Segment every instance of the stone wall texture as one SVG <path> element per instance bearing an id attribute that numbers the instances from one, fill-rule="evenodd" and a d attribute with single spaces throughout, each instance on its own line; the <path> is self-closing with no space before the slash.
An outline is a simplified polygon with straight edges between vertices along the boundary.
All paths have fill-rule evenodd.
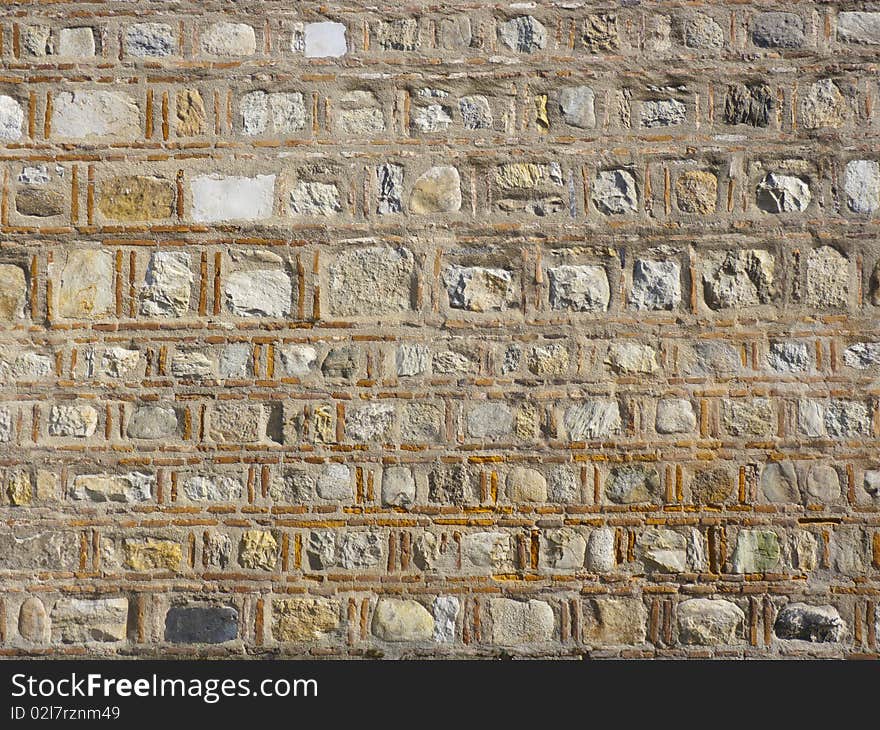
<path id="1" fill-rule="evenodd" d="M 0 656 L 660 657 L 820 657 L 876 655 L 880 613 L 880 108 L 880 2 L 731 1 L 322 3 L 116 1 L 7 3 L 0 12 L 0 393 Z"/>

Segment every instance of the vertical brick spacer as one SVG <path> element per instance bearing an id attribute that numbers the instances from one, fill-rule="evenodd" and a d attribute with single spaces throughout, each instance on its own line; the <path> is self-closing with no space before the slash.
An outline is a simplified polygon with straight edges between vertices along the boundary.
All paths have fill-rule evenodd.
<path id="1" fill-rule="evenodd" d="M 255 642 L 256 646 L 262 646 L 264 642 L 264 636 L 265 604 L 264 599 L 261 595 L 256 601 L 254 626 Z"/>
<path id="2" fill-rule="evenodd" d="M 71 166 L 71 222 L 74 226 L 78 225 L 79 219 L 79 166 L 75 164 Z"/>
<path id="3" fill-rule="evenodd" d="M 8 226 L 9 187 L 9 170 L 4 168 L 2 194 L 2 200 L 0 200 L 0 222 L 4 227 Z"/>
<path id="4" fill-rule="evenodd" d="M 154 91 L 152 88 L 148 88 L 146 95 L 145 122 L 145 136 L 148 140 L 152 138 L 153 134 L 153 126 L 154 122 L 153 118 L 154 112 L 154 103 L 153 105 Z"/>
<path id="5" fill-rule="evenodd" d="M 94 203 L 95 181 L 95 167 L 93 164 L 89 164 L 87 170 L 88 170 L 87 185 L 87 222 L 89 226 L 94 225 Z"/>
<path id="6" fill-rule="evenodd" d="M 215 252 L 214 261 L 213 301 L 213 314 L 218 316 L 221 312 L 221 284 L 222 262 L 222 252 Z"/>
<path id="7" fill-rule="evenodd" d="M 169 111 L 169 94 L 167 90 L 162 92 L 161 110 L 162 120 L 162 135 L 164 141 L 168 141 L 170 134 Z"/>

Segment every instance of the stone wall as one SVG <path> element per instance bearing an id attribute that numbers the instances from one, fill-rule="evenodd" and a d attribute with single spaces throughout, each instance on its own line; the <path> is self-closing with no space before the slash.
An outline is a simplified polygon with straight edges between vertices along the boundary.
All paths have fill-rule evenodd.
<path id="1" fill-rule="evenodd" d="M 0 21 L 2 177 L 0 268 L 0 516 L 0 651 L 2 655 L 171 656 L 838 656 L 876 653 L 880 556 L 880 323 L 878 93 L 880 2 L 776 2 L 426 3 L 127 2 L 6 5 Z"/>

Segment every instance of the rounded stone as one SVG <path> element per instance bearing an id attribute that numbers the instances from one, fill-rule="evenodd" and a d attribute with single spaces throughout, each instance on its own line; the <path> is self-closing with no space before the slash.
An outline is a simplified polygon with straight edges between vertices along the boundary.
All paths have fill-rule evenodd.
<path id="1" fill-rule="evenodd" d="M 841 493 L 839 474 L 836 469 L 828 465 L 819 464 L 811 466 L 807 476 L 806 487 L 807 494 L 811 497 L 821 502 L 826 503 L 833 502 L 839 498 Z"/>
<path id="2" fill-rule="evenodd" d="M 19 634 L 25 639 L 32 642 L 41 642 L 47 634 L 48 628 L 48 616 L 44 605 L 38 598 L 28 597 L 22 604 L 19 610 L 18 627 Z"/>
<path id="3" fill-rule="evenodd" d="M 514 502 L 546 502 L 548 492 L 546 479 L 540 472 L 534 469 L 522 467 L 516 467 L 507 475 L 507 494 L 509 499 Z"/>
<path id="4" fill-rule="evenodd" d="M 378 638 L 385 641 L 394 642 L 427 641 L 433 639 L 434 627 L 434 619 L 430 612 L 417 601 L 382 598 L 378 602 L 373 617 L 371 627 L 372 633 Z"/>
<path id="5" fill-rule="evenodd" d="M 417 214 L 445 213 L 459 211 L 462 202 L 460 174 L 456 168 L 449 166 L 437 166 L 431 168 L 421 175 L 415 182 L 410 201 L 410 211 Z"/>

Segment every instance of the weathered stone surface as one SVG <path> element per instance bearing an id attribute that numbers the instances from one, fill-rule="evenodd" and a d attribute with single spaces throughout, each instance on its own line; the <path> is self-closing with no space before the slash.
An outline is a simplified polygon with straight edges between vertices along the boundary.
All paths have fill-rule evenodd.
<path id="1" fill-rule="evenodd" d="M 729 470 L 724 467 L 712 467 L 697 471 L 693 476 L 690 482 L 690 490 L 693 501 L 698 504 L 717 504 L 726 501 L 732 493 L 734 488 L 734 482 Z"/>
<path id="2" fill-rule="evenodd" d="M 779 503 L 796 503 L 800 501 L 800 494 L 797 477 L 794 467 L 790 462 L 774 462 L 766 465 L 762 471 L 760 485 L 764 498 L 770 502 Z"/>
<path id="3" fill-rule="evenodd" d="M 161 252 L 151 253 L 145 277 L 145 283 L 140 295 L 140 311 L 142 315 L 166 317 L 183 315 L 188 311 L 194 277 L 191 267 L 191 256 L 184 252 Z"/>
<path id="4" fill-rule="evenodd" d="M 126 431 L 129 438 L 151 439 L 166 438 L 176 433 L 178 426 L 178 419 L 176 411 L 172 407 L 156 405 L 142 405 L 135 410 L 129 419 Z"/>
<path id="5" fill-rule="evenodd" d="M 852 160 L 846 164 L 844 176 L 844 188 L 847 206 L 849 210 L 856 214 L 871 215 L 880 207 L 880 163 L 872 160 Z"/>
<path id="6" fill-rule="evenodd" d="M 651 572 L 671 573 L 682 572 L 688 569 L 687 541 L 685 536 L 673 530 L 658 528 L 652 528 L 645 531 L 639 539 L 638 547 L 645 564 L 647 570 Z"/>
<path id="7" fill-rule="evenodd" d="M 606 215 L 620 215 L 633 213 L 637 210 L 638 202 L 638 195 L 635 178 L 629 171 L 620 169 L 618 170 L 604 170 L 599 172 L 593 182 L 591 197 L 594 206 L 602 213 Z"/>
<path id="8" fill-rule="evenodd" d="M 586 565 L 589 570 L 596 572 L 609 572 L 615 569 L 616 565 L 615 550 L 615 534 L 612 528 L 599 528 L 591 532 L 588 541 L 586 555 Z"/>
<path id="9" fill-rule="evenodd" d="M 630 307 L 639 310 L 672 310 L 681 302 L 681 267 L 677 261 L 660 261 L 645 259 L 637 259 L 634 265 L 629 300 Z"/>
<path id="10" fill-rule="evenodd" d="M 695 13 L 685 25 L 684 34 L 685 45 L 691 48 L 706 49 L 716 49 L 724 47 L 725 37 L 722 28 L 711 16 L 701 13 Z"/>
<path id="11" fill-rule="evenodd" d="M 799 177 L 771 172 L 766 175 L 757 186 L 757 204 L 760 209 L 772 214 L 804 212 L 812 201 L 812 195 L 808 183 Z"/>
<path id="12" fill-rule="evenodd" d="M 462 466 L 455 465 L 450 467 L 438 467 L 431 471 L 428 476 L 429 493 L 428 497 L 431 502 L 446 504 L 462 504 L 473 499 L 473 488 L 471 474 Z"/>
<path id="13" fill-rule="evenodd" d="M 414 600 L 404 600 L 388 598 L 381 598 L 378 602 L 374 611 L 371 624 L 371 630 L 374 636 L 384 641 L 395 642 L 409 642 L 428 641 L 432 640 L 435 626 L 433 616 L 422 604 Z"/>
<path id="14" fill-rule="evenodd" d="M 127 474 L 89 474 L 79 475 L 74 478 L 70 496 L 76 500 L 89 500 L 95 502 L 110 502 L 133 503 L 142 502 L 150 500 L 155 486 L 155 477 L 141 472 L 131 472 Z"/>
<path id="15" fill-rule="evenodd" d="M 770 48 L 789 49 L 802 47 L 805 42 L 805 31 L 803 19 L 795 13 L 781 12 L 765 12 L 756 15 L 751 24 L 751 34 L 752 42 L 757 46 L 764 48 Z"/>
<path id="16" fill-rule="evenodd" d="M 395 20 L 379 23 L 376 29 L 376 38 L 379 45 L 385 50 L 408 51 L 416 50 L 419 46 L 419 34 L 418 23 L 415 18 L 400 18 Z"/>
<path id="17" fill-rule="evenodd" d="M 408 467 L 400 466 L 394 466 L 383 469 L 382 474 L 381 496 L 383 505 L 395 506 L 406 508 L 414 503 L 416 495 L 416 485 L 412 472 Z"/>
<path id="18" fill-rule="evenodd" d="M 344 95 L 339 101 L 338 125 L 344 133 L 360 136 L 369 136 L 384 131 L 386 127 L 383 111 L 380 102 L 373 93 L 365 91 L 353 91 Z M 377 167 L 377 174 L 380 184 L 380 190 L 390 196 L 383 207 L 380 195 L 380 209 L 376 211 L 382 214 L 400 211 L 399 188 L 402 183 L 403 167 L 390 163 Z M 396 200 L 392 199 L 392 192 Z"/>
<path id="19" fill-rule="evenodd" d="M 55 191 L 29 187 L 18 190 L 15 197 L 15 207 L 17 212 L 26 216 L 42 218 L 57 216 L 63 214 L 66 209 L 66 200 L 62 194 Z"/>
<path id="20" fill-rule="evenodd" d="M 745 614 L 734 602 L 719 599 L 713 600 L 700 598 L 683 601 L 677 605 L 678 639 L 681 644 L 702 646 L 729 645 L 742 643 L 745 621 Z"/>
<path id="21" fill-rule="evenodd" d="M 846 42 L 873 45 L 880 45 L 880 13 L 874 12 L 857 12 L 840 12 L 837 16 L 837 35 L 839 40 Z"/>
<path id="22" fill-rule="evenodd" d="M 681 212 L 703 215 L 709 215 L 715 212 L 717 201 L 717 178 L 715 174 L 702 170 L 690 170 L 678 175 L 675 186 L 677 207 Z"/>
<path id="23" fill-rule="evenodd" d="M 256 39 L 254 30 L 251 26 L 242 23 L 220 22 L 212 25 L 202 32 L 200 36 L 201 49 L 204 53 L 218 56 L 235 57 L 255 54 L 256 49 Z"/>
<path id="24" fill-rule="evenodd" d="M 528 502 L 547 502 L 547 483 L 545 477 L 537 470 L 525 467 L 516 467 L 508 473 L 506 481 L 508 498 L 512 501 L 517 503 Z"/>
<path id="25" fill-rule="evenodd" d="M 53 100 L 51 120 L 51 135 L 56 138 L 72 138 L 83 139 L 109 137 L 119 137 L 136 138 L 141 136 L 140 112 L 133 98 L 128 94 L 117 91 L 91 90 L 81 90 L 74 92 L 65 91 L 54 95 Z"/>
<path id="26" fill-rule="evenodd" d="M 728 86 L 725 98 L 724 120 L 727 124 L 734 125 L 742 124 L 754 127 L 767 127 L 770 123 L 771 113 L 774 108 L 773 94 L 769 85 L 762 83 L 748 85 L 737 83 Z"/>
<path id="27" fill-rule="evenodd" d="M 18 631 L 20 636 L 30 642 L 41 643 L 48 638 L 49 622 L 45 606 L 40 599 L 30 596 L 25 599 L 20 606 L 18 618 Z"/>
<path id="28" fill-rule="evenodd" d="M 394 164 L 384 164 L 376 168 L 378 187 L 378 198 L 376 212 L 380 215 L 394 214 L 402 211 L 403 180 L 404 172 L 402 166 Z"/>
<path id="29" fill-rule="evenodd" d="M 636 465 L 624 465 L 612 468 L 609 474 L 605 488 L 605 495 L 609 501 L 619 504 L 631 504 L 659 500 L 661 496 L 661 488 L 660 477 L 655 467 Z"/>
<path id="30" fill-rule="evenodd" d="M 14 98 L 7 95 L 0 95 L 0 139 L 11 141 L 19 139 L 22 134 L 22 130 L 24 119 L 24 112 L 22 106 Z"/>
<path id="31" fill-rule="evenodd" d="M 210 439 L 217 442 L 238 441 L 249 443 L 260 441 L 265 436 L 266 418 L 265 408 L 258 404 L 245 404 L 238 401 L 224 401 L 213 406 L 208 417 L 207 432 Z"/>
<path id="32" fill-rule="evenodd" d="M 290 209 L 295 215 L 312 216 L 330 216 L 343 212 L 342 201 L 338 187 L 334 184 L 318 182 L 299 181 L 290 192 Z"/>
<path id="33" fill-rule="evenodd" d="M 125 52 L 129 55 L 138 57 L 153 58 L 167 57 L 177 52 L 177 42 L 172 27 L 165 23 L 155 23 L 151 22 L 132 24 L 127 27 L 125 35 Z"/>
<path id="34" fill-rule="evenodd" d="M 270 531 L 254 529 L 245 531 L 242 535 L 239 545 L 238 561 L 242 568 L 270 571 L 274 569 L 277 562 L 279 546 L 277 540 Z"/>
<path id="35" fill-rule="evenodd" d="M 94 249 L 80 249 L 69 252 L 60 271 L 57 299 L 57 312 L 60 317 L 79 319 L 99 319 L 114 311 L 115 303 L 113 290 L 114 262 L 112 254 L 106 251 Z"/>
<path id="36" fill-rule="evenodd" d="M 286 135 L 302 130 L 306 123 L 306 111 L 302 93 L 297 92 L 283 93 L 269 93 L 260 90 L 246 93 L 241 99 L 240 104 L 243 133 L 250 136 L 267 134 Z"/>
<path id="37" fill-rule="evenodd" d="M 533 348 L 528 358 L 528 368 L 533 374 L 541 376 L 560 376 L 565 374 L 569 367 L 570 357 L 567 348 L 558 344 L 550 344 Z"/>
<path id="38" fill-rule="evenodd" d="M 164 636 L 165 640 L 174 643 L 192 643 L 217 644 L 237 639 L 239 614 L 235 608 L 230 606 L 210 606 L 188 605 L 186 606 L 174 606 L 166 612 Z"/>
<path id="39" fill-rule="evenodd" d="M 489 640 L 494 644 L 513 646 L 547 642 L 553 638 L 555 631 L 555 620 L 553 611 L 549 604 L 539 600 L 519 601 L 503 598 L 492 598 L 487 601 L 492 623 Z"/>
<path id="40" fill-rule="evenodd" d="M 90 405 L 53 405 L 50 411 L 48 429 L 49 435 L 54 436 L 72 438 L 87 438 L 92 436 L 97 428 L 98 418 L 97 411 Z"/>
<path id="41" fill-rule="evenodd" d="M 91 642 L 117 642 L 125 640 L 129 605 L 126 598 L 83 599 L 62 598 L 56 601 L 51 612 L 51 628 L 52 640 L 67 644 Z"/>
<path id="42" fill-rule="evenodd" d="M 287 375 L 301 377 L 306 376 L 315 370 L 317 366 L 318 356 L 317 349 L 310 345 L 300 344 L 291 344 L 280 349 L 280 359 L 283 370 Z"/>
<path id="43" fill-rule="evenodd" d="M 803 126 L 807 129 L 816 129 L 824 127 L 836 128 L 842 126 L 846 119 L 848 112 L 847 100 L 832 79 L 822 79 L 811 85 L 805 92 L 801 102 L 800 110 Z"/>
<path id="44" fill-rule="evenodd" d="M 645 642 L 648 613 L 644 604 L 640 599 L 624 598 L 596 598 L 587 600 L 584 605 L 583 618 L 583 640 L 586 645 L 598 647 L 641 644 Z"/>
<path id="45" fill-rule="evenodd" d="M 292 286 L 290 276 L 284 271 L 275 269 L 237 270 L 226 277 L 224 291 L 227 310 L 235 316 L 250 317 L 284 317 L 289 314 L 291 308 Z"/>
<path id="46" fill-rule="evenodd" d="M 546 543 L 544 547 L 543 560 L 547 566 L 557 570 L 580 570 L 584 565 L 587 542 L 582 534 L 567 528 L 556 530 L 549 530 L 545 531 Z"/>
<path id="47" fill-rule="evenodd" d="M 696 416 L 691 402 L 687 399 L 675 398 L 669 398 L 658 401 L 655 422 L 655 428 L 659 434 L 692 433 L 696 426 Z"/>
<path id="48" fill-rule="evenodd" d="M 770 303 L 776 294 L 775 276 L 775 258 L 765 250 L 732 250 L 708 254 L 704 259 L 703 280 L 705 303 L 712 309 L 753 306 Z"/>
<path id="49" fill-rule="evenodd" d="M 338 628 L 340 624 L 340 607 L 338 601 L 326 598 L 310 597 L 298 597 L 292 598 L 274 599 L 272 603 L 272 636 L 278 642 L 310 642 L 320 639 Z"/>
<path id="50" fill-rule="evenodd" d="M 513 50 L 526 53 L 531 53 L 543 49 L 547 42 L 547 29 L 538 20 L 531 16 L 520 16 L 501 24 L 498 29 L 499 36 L 504 45 Z"/>
<path id="51" fill-rule="evenodd" d="M 489 100 L 485 96 L 479 95 L 472 95 L 459 98 L 459 110 L 463 126 L 467 129 L 472 130 L 488 129 L 492 128 L 494 119 Z"/>
<path id="52" fill-rule="evenodd" d="M 560 110 L 566 123 L 575 127 L 583 129 L 589 129 L 596 126 L 595 107 L 594 103 L 595 95 L 593 89 L 587 86 L 565 87 L 560 93 Z"/>
<path id="53" fill-rule="evenodd" d="M 149 538 L 135 540 L 127 539 L 123 541 L 124 566 L 134 571 L 166 570 L 175 571 L 179 569 L 182 561 L 182 548 L 178 542 L 170 540 Z"/>
<path id="54" fill-rule="evenodd" d="M 174 185 L 170 181 L 154 177 L 138 176 L 126 176 L 112 179 L 102 184 L 98 204 L 101 214 L 112 221 L 138 221 L 170 218 L 174 211 Z"/>
<path id="55" fill-rule="evenodd" d="M 388 403 L 372 403 L 349 410 L 346 417 L 346 436 L 355 441 L 369 441 L 379 439 L 387 439 L 394 424 L 396 416 L 396 412 L 394 406 Z"/>
<path id="56" fill-rule="evenodd" d="M 178 136 L 192 136 L 201 134 L 205 131 L 206 119 L 206 113 L 203 98 L 197 89 L 183 89 L 176 93 L 175 102 L 176 132 Z"/>
<path id="57" fill-rule="evenodd" d="M 96 50 L 94 32 L 91 27 L 72 27 L 60 29 L 58 33 L 58 41 L 56 49 L 56 55 L 64 57 L 72 57 L 85 58 L 95 56 Z"/>
<path id="58" fill-rule="evenodd" d="M 610 301 L 610 288 L 607 273 L 603 267 L 595 265 L 575 266 L 569 264 L 548 269 L 550 286 L 549 290 L 550 304 L 555 309 L 570 309 L 576 311 L 606 311 Z"/>
<path id="59" fill-rule="evenodd" d="M 412 308 L 412 291 L 415 268 L 415 257 L 408 248 L 372 247 L 353 250 L 339 255 L 328 268 L 328 304 L 332 313 L 339 316 L 366 315 L 378 315 L 405 311 Z"/>
<path id="60" fill-rule="evenodd" d="M 599 438 L 618 433 L 622 427 L 622 422 L 618 402 L 613 399 L 594 398 L 584 402 L 573 405 L 566 409 L 564 416 L 563 423 L 567 435 L 570 440 L 576 441 Z"/>
<path id="61" fill-rule="evenodd" d="M 816 464 L 811 467 L 807 475 L 806 484 L 806 490 L 808 497 L 823 503 L 830 503 L 836 501 L 841 495 L 840 477 L 836 469 L 830 465 Z"/>
<path id="62" fill-rule="evenodd" d="M 410 211 L 417 214 L 445 213 L 459 211 L 462 202 L 460 177 L 457 169 L 450 166 L 439 166 L 430 168 L 415 181 L 410 200 Z"/>
<path id="63" fill-rule="evenodd" d="M 845 307 L 849 297 L 849 260 L 830 245 L 810 250 L 806 258 L 806 288 L 805 301 L 809 306 L 820 307 Z"/>
<path id="64" fill-rule="evenodd" d="M 460 600 L 455 596 L 439 596 L 435 598 L 433 606 L 434 624 L 434 641 L 442 643 L 450 643 L 455 641 L 456 637 L 456 627 L 457 619 L 460 609 Z"/>
<path id="65" fill-rule="evenodd" d="M 777 418 L 771 399 L 765 398 L 754 398 L 752 399 L 724 399 L 721 404 L 721 422 L 726 431 L 735 436 L 760 436 L 766 437 L 774 435 Z"/>
<path id="66" fill-rule="evenodd" d="M 605 362 L 615 374 L 651 374 L 659 369 L 656 350 L 652 346 L 631 342 L 614 342 L 609 347 Z"/>
<path id="67" fill-rule="evenodd" d="M 686 121 L 686 105 L 675 99 L 662 99 L 642 102 L 640 120 L 643 127 L 650 128 L 674 126 L 680 125 Z"/>
<path id="68" fill-rule="evenodd" d="M 806 343 L 798 342 L 775 342 L 770 345 L 767 357 L 767 363 L 774 370 L 778 372 L 801 372 L 807 370 L 810 365 L 809 349 Z"/>
<path id="69" fill-rule="evenodd" d="M 591 53 L 599 53 L 617 50 L 620 46 L 620 40 L 617 16 L 611 13 L 588 13 L 584 21 L 582 39 L 585 50 Z"/>
<path id="70" fill-rule="evenodd" d="M 511 432 L 513 425 L 513 415 L 510 409 L 506 404 L 497 402 L 488 402 L 471 406 L 467 414 L 467 434 L 475 438 L 486 438 L 490 439 L 503 437 Z"/>
<path id="71" fill-rule="evenodd" d="M 212 175 L 191 178 L 189 185 L 192 202 L 190 213 L 193 220 L 199 222 L 216 222 L 240 220 L 244 221 L 265 219 L 272 215 L 274 199 L 275 174 L 257 175 L 253 177 Z"/>
<path id="72" fill-rule="evenodd" d="M 774 624 L 774 632 L 778 638 L 786 640 L 798 640 L 818 643 L 842 641 L 847 634 L 847 627 L 835 607 L 828 605 L 810 605 L 802 603 L 789 603 L 779 613 Z"/>
<path id="73" fill-rule="evenodd" d="M 73 530 L 39 529 L 24 527 L 4 527 L 0 528 L 0 569 L 32 571 L 39 570 L 73 570 L 79 567 L 79 533 Z"/>
<path id="74" fill-rule="evenodd" d="M 28 289 L 26 277 L 24 271 L 21 267 L 10 264 L 0 264 L 0 321 L 9 322 L 23 318 L 27 297 Z"/>
<path id="75" fill-rule="evenodd" d="M 735 548 L 732 557 L 732 568 L 734 573 L 750 573 L 774 571 L 779 569 L 781 562 L 781 553 L 777 533 L 767 530 L 745 529 L 739 531 L 736 538 Z"/>
<path id="76" fill-rule="evenodd" d="M 505 309 L 509 302 L 512 286 L 512 275 L 508 270 L 493 268 L 449 266 L 444 273 L 444 280 L 447 290 L 450 308 L 463 309 L 475 312 L 498 311 Z"/>

